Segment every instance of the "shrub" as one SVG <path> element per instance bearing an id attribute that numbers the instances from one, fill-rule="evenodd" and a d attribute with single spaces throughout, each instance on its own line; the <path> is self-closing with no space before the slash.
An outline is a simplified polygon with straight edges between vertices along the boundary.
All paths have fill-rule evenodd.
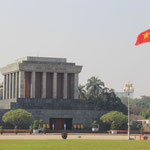
<path id="1" fill-rule="evenodd" d="M 33 129 L 38 129 L 39 125 L 38 120 L 35 120 L 33 124 Z"/>
<path id="2" fill-rule="evenodd" d="M 98 124 L 96 120 L 95 121 L 94 120 L 92 124 L 93 128 L 98 128 Z"/>

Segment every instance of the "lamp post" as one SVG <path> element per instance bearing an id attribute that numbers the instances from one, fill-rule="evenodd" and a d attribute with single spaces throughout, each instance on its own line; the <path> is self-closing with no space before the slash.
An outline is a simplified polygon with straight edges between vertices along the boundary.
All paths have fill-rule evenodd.
<path id="1" fill-rule="evenodd" d="M 130 93 L 133 93 L 134 91 L 133 85 L 129 80 L 126 84 L 125 82 L 124 92 L 127 92 L 128 96 L 128 140 L 130 140 L 130 106 L 129 105 Z"/>

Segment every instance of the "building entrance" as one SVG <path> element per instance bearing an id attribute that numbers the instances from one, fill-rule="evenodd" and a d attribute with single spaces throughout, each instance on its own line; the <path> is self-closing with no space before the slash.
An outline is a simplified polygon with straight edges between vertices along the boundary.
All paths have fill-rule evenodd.
<path id="1" fill-rule="evenodd" d="M 50 118 L 50 128 L 53 130 L 72 130 L 72 118 Z"/>

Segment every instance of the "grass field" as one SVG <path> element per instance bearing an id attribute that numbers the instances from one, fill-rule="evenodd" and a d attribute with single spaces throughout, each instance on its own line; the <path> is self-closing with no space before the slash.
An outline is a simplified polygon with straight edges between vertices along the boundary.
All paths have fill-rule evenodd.
<path id="1" fill-rule="evenodd" d="M 101 140 L 0 140 L 0 150 L 149 150 L 150 148 L 150 141 L 123 141 Z"/>

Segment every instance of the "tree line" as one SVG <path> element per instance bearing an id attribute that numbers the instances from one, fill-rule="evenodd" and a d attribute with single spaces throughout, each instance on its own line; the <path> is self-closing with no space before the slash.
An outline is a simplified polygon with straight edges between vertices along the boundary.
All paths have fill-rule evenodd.
<path id="1" fill-rule="evenodd" d="M 120 98 L 116 96 L 116 95 L 113 89 L 108 89 L 110 88 L 106 87 L 105 86 L 104 82 L 103 82 L 97 77 L 94 76 L 89 79 L 88 79 L 86 84 L 84 85 L 80 85 L 78 86 L 79 98 L 84 100 L 88 103 L 94 103 L 96 106 L 97 110 L 112 111 L 114 110 L 122 112 L 125 114 L 127 114 L 127 107 L 122 103 Z"/>
<path id="2" fill-rule="evenodd" d="M 141 96 L 141 98 L 138 98 L 130 99 L 130 113 L 135 115 L 144 117 L 146 119 L 150 119 L 150 96 Z M 126 97 L 122 97 L 121 100 L 126 106 L 127 104 L 128 98 Z"/>

